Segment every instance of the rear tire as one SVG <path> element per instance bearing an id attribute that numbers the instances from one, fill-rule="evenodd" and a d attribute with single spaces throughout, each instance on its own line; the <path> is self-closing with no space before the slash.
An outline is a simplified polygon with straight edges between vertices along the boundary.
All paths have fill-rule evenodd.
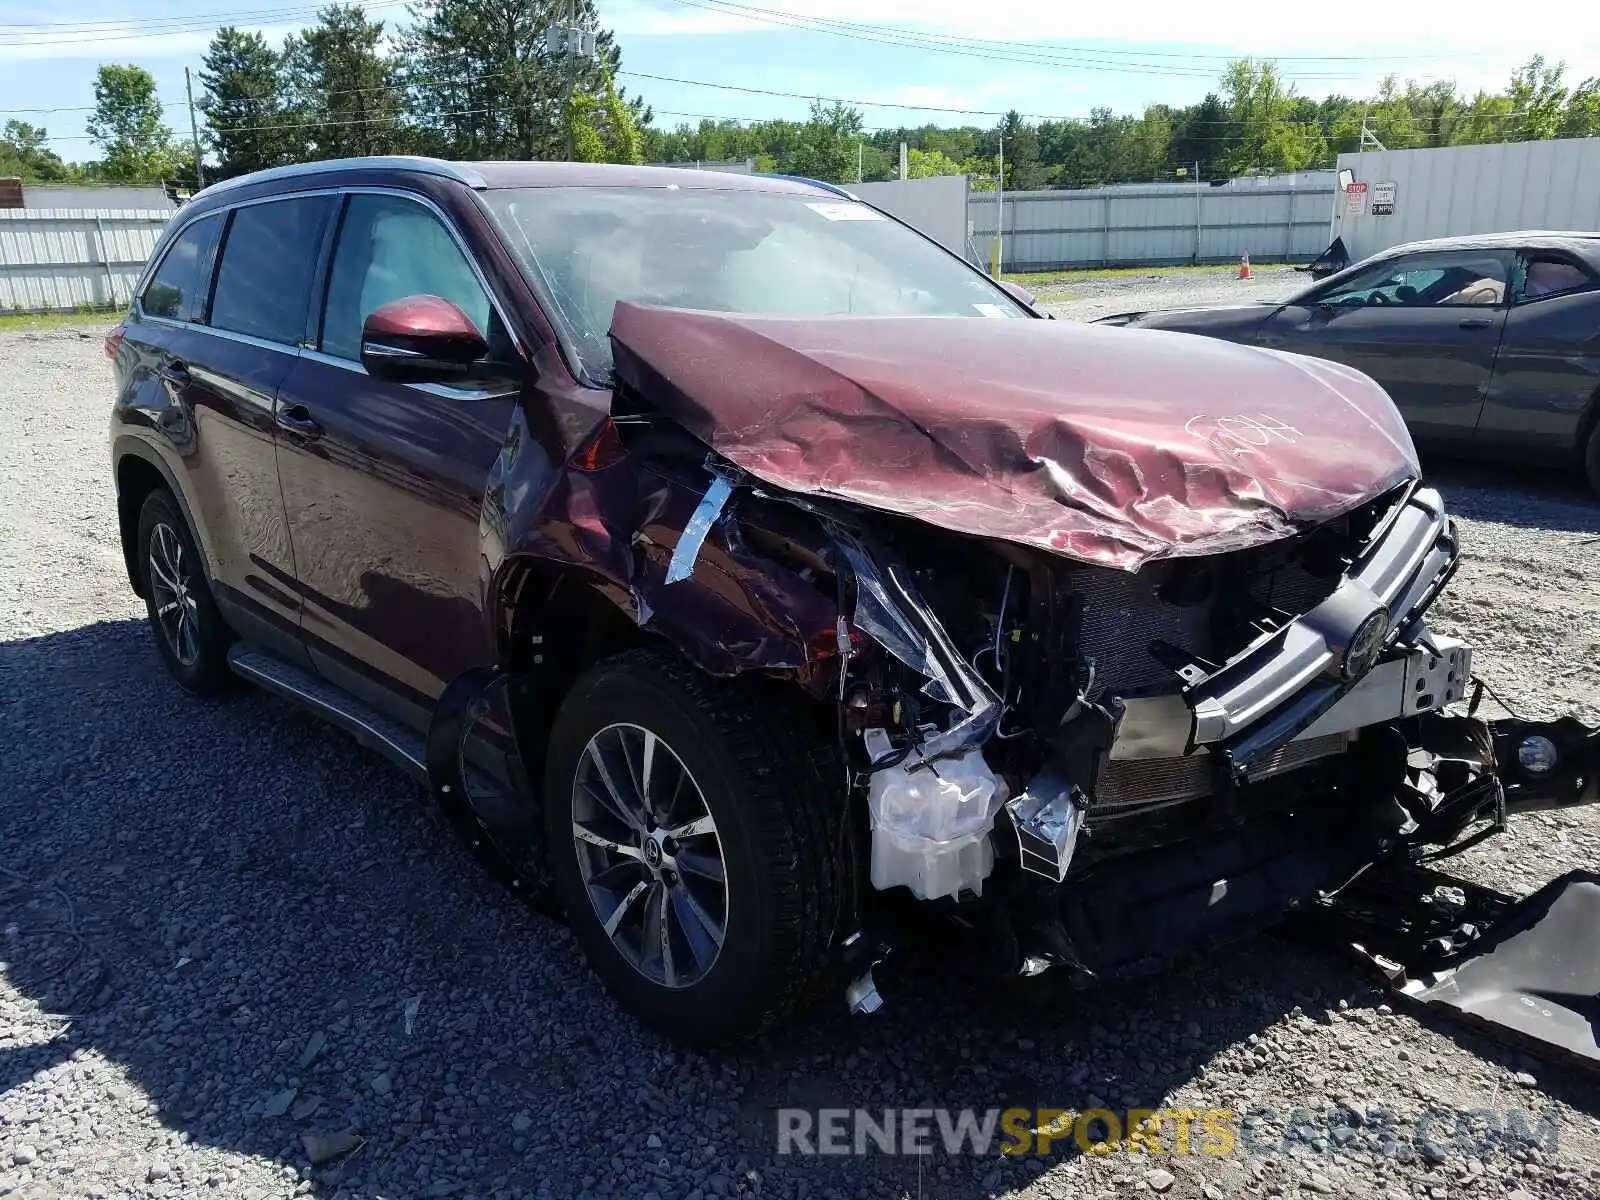
<path id="1" fill-rule="evenodd" d="M 844 798 L 819 774 L 817 749 L 825 743 L 814 714 L 760 680 L 712 680 L 669 653 L 641 649 L 599 663 L 574 685 L 554 722 L 546 767 L 544 808 L 553 881 L 584 955 L 618 1003 L 644 1024 L 671 1039 L 699 1046 L 724 1045 L 758 1035 L 811 997 L 822 978 L 843 888 L 832 836 Z"/>
<path id="2" fill-rule="evenodd" d="M 225 691 L 235 679 L 226 663 L 230 634 L 214 602 L 198 550 L 171 494 L 159 488 L 148 495 L 141 509 L 138 527 L 138 561 L 148 614 L 158 650 L 169 672 L 185 688 L 200 695 L 213 695 Z"/>
<path id="3" fill-rule="evenodd" d="M 1585 471 L 1589 486 L 1596 494 L 1600 494 L 1600 422 L 1591 432 L 1586 446 L 1585 459 Z"/>

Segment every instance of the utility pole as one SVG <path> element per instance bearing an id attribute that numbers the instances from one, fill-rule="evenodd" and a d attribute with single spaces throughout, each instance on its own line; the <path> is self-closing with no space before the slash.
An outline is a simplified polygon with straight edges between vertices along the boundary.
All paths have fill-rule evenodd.
<path id="1" fill-rule="evenodd" d="M 857 183 L 863 183 L 864 144 L 863 140 L 858 135 L 858 160 Z"/>
<path id="2" fill-rule="evenodd" d="M 185 73 L 186 91 L 191 130 L 196 188 L 197 191 L 204 186 L 200 146 L 192 87 L 191 71 L 186 66 Z"/>
<path id="3" fill-rule="evenodd" d="M 1197 160 L 1192 167 L 1194 173 L 1195 191 L 1195 248 L 1194 261 L 1195 265 L 1199 265 L 1201 258 L 1201 212 L 1202 204 L 1201 195 L 1200 165 Z"/>
<path id="4" fill-rule="evenodd" d="M 991 276 L 996 279 L 1000 277 L 1003 260 L 1003 202 L 1004 180 L 1003 135 L 997 135 L 999 139 L 997 153 L 995 233 L 991 259 L 992 263 Z"/>
<path id="5" fill-rule="evenodd" d="M 566 160 L 570 162 L 575 158 L 575 131 L 573 120 L 572 108 L 575 85 L 575 72 L 576 62 L 573 43 L 575 39 L 576 11 L 576 0 L 567 0 L 562 42 L 565 59 L 565 86 L 564 113 L 566 128 Z"/>

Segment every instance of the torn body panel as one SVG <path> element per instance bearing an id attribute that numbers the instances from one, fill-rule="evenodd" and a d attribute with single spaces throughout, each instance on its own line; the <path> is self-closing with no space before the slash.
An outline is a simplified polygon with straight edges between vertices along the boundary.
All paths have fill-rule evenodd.
<path id="1" fill-rule="evenodd" d="M 1412 441 L 1388 397 L 1367 377 L 1332 363 L 1206 340 L 1029 321 L 1001 322 L 931 318 L 758 318 L 622 304 L 616 307 L 612 335 L 618 382 L 750 474 L 776 487 L 911 517 L 954 532 L 1006 541 L 1129 572 L 1154 559 L 1215 554 L 1273 542 L 1354 508 L 1419 473 Z"/>

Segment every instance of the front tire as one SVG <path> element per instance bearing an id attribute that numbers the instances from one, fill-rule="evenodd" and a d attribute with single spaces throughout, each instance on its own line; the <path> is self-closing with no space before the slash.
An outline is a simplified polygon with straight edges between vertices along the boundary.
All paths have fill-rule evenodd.
<path id="1" fill-rule="evenodd" d="M 216 607 L 194 540 L 172 497 L 164 489 L 151 492 L 141 508 L 138 530 L 139 560 L 147 611 L 158 650 L 169 672 L 184 688 L 201 695 L 215 695 L 227 689 L 233 679 L 226 660 L 230 635 Z"/>
<path id="2" fill-rule="evenodd" d="M 672 1039 L 703 1047 L 754 1037 L 793 1011 L 819 984 L 837 919 L 841 881 L 834 838 L 843 798 L 816 770 L 822 734 L 812 713 L 758 681 L 711 680 L 669 653 L 646 649 L 618 656 L 594 667 L 574 685 L 554 723 L 547 765 L 544 809 L 554 884 L 585 956 L 619 1004 L 647 1026 Z"/>

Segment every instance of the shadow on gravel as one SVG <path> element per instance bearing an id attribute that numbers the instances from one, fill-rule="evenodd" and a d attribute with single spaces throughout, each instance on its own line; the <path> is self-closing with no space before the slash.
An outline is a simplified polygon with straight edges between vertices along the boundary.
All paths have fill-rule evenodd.
<path id="1" fill-rule="evenodd" d="M 1425 463 L 1424 481 L 1442 491 L 1451 515 L 1527 528 L 1595 536 L 1600 535 L 1600 497 L 1590 490 L 1580 474 L 1527 467 L 1499 466 L 1455 460 L 1429 458 Z"/>
<path id="2" fill-rule="evenodd" d="M 975 1196 L 1031 1183 L 1045 1162 L 984 1157 L 778 1157 L 776 1111 L 784 1107 L 1157 1107 L 1174 1088 L 1197 1080 L 1206 1104 L 1226 1105 L 1240 1094 L 1243 1059 L 1233 1053 L 1221 1073 L 1204 1065 L 1300 1005 L 1316 1020 L 1362 986 L 1352 967 L 1284 942 L 1260 940 L 1151 981 L 1074 994 L 1047 976 L 1030 984 L 972 984 L 936 958 L 910 954 L 881 973 L 889 1008 L 877 1018 L 847 1019 L 837 1006 L 736 1055 L 710 1058 L 677 1050 L 636 1028 L 605 999 L 560 926 L 533 915 L 479 874 L 404 777 L 313 720 L 251 692 L 210 704 L 185 695 L 161 673 L 143 623 L 125 620 L 0 645 L 0 718 L 8 783 L 0 795 L 0 911 L 7 982 L 46 1012 L 0 1037 L 0 1082 L 8 1112 L 73 1106 L 87 1167 L 158 1194 L 191 1194 L 205 1182 L 191 1174 L 145 1185 L 148 1135 L 131 1114 L 148 1112 L 192 1143 L 292 1165 L 321 1196 L 708 1196 Z M 215 1182 L 228 1197 L 284 1195 L 296 1185 L 249 1163 Z M 348 1133 L 355 1152 L 313 1170 L 303 1138 Z M 129 1081 L 85 1080 L 64 1062 L 80 1051 L 103 1054 Z M 1339 1094 L 1345 1065 L 1303 1064 L 1306 1096 Z M 1194 1195 L 1199 1159 L 1169 1163 L 1185 1181 L 1171 1195 Z"/>

